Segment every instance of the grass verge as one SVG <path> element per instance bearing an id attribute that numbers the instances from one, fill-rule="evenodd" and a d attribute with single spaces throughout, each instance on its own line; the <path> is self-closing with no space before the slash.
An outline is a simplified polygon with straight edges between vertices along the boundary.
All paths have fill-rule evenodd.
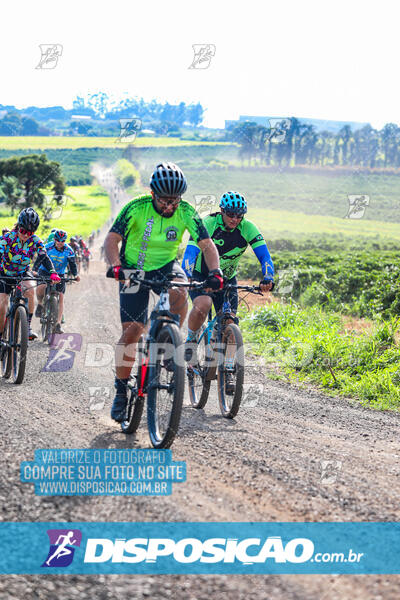
<path id="1" fill-rule="evenodd" d="M 302 309 L 293 304 L 282 304 L 276 303 L 244 315 L 241 321 L 241 328 L 253 354 L 261 356 L 267 365 L 271 367 L 269 375 L 273 376 L 274 371 L 273 367 L 293 381 L 313 382 L 335 395 L 343 395 L 354 398 L 368 407 L 383 410 L 400 410 L 400 350 L 395 338 L 397 320 L 386 322 L 375 322 L 370 330 L 362 331 L 349 330 L 344 326 L 341 314 L 325 313 L 320 309 L 315 307 Z"/>

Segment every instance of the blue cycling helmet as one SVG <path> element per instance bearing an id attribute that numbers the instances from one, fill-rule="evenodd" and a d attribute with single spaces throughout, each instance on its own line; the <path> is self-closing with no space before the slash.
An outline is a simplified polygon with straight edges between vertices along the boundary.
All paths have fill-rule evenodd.
<path id="1" fill-rule="evenodd" d="M 233 212 L 237 214 L 245 214 L 247 211 L 247 204 L 245 198 L 240 194 L 236 192 L 230 191 L 225 193 L 221 196 L 220 203 L 220 208 L 226 211 Z"/>
<path id="2" fill-rule="evenodd" d="M 56 230 L 54 234 L 54 241 L 59 242 L 65 242 L 67 239 L 67 232 L 66 232 L 62 230 Z"/>
<path id="3" fill-rule="evenodd" d="M 185 193 L 187 186 L 186 179 L 181 169 L 175 164 L 171 162 L 164 162 L 157 165 L 150 179 L 150 188 L 158 197 L 178 197 Z"/>

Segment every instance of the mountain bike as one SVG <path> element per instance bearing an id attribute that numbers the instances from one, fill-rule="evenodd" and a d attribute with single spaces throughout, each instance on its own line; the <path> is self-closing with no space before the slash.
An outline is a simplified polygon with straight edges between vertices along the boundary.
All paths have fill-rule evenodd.
<path id="1" fill-rule="evenodd" d="M 223 305 L 221 310 L 213 317 L 210 309 L 207 326 L 203 325 L 199 336 L 197 348 L 197 359 L 195 364 L 187 366 L 190 402 L 195 409 L 203 409 L 207 402 L 212 380 L 217 380 L 218 399 L 221 412 L 224 418 L 234 418 L 238 413 L 242 399 L 244 376 L 244 355 L 243 338 L 238 323 L 238 319 L 231 314 L 232 309 L 229 299 L 229 291 L 233 289 L 242 290 L 262 296 L 259 286 L 225 284 L 223 290 Z"/>
<path id="2" fill-rule="evenodd" d="M 40 318 L 42 338 L 42 341 L 51 344 L 52 338 L 56 324 L 57 324 L 59 307 L 59 293 L 56 289 L 57 282 L 53 282 L 48 278 L 39 276 L 37 279 L 38 283 L 46 283 L 42 314 Z M 70 282 L 76 281 L 74 278 L 62 277 L 61 275 L 61 281 Z"/>
<path id="3" fill-rule="evenodd" d="M 7 379 L 11 376 L 15 384 L 19 384 L 23 381 L 25 372 L 29 329 L 27 311 L 27 298 L 24 298 L 21 284 L 23 280 L 30 280 L 33 278 L 27 277 L 1 277 L 6 281 L 8 280 L 12 288 L 9 300 L 9 306 L 6 314 L 6 318 L 2 338 L 0 342 L 0 352 L 1 374 L 3 378 Z"/>
<path id="4" fill-rule="evenodd" d="M 184 351 L 179 324 L 179 316 L 171 313 L 168 289 L 180 287 L 200 287 L 204 284 L 171 281 L 172 276 L 153 280 L 144 279 L 144 271 L 121 269 L 119 278 L 127 282 L 120 292 L 125 292 L 131 288 L 133 293 L 143 286 L 156 292 L 160 297 L 150 316 L 150 323 L 147 333 L 142 335 L 138 343 L 136 360 L 137 368 L 136 376 L 132 374 L 128 381 L 128 400 L 125 418 L 120 427 L 124 433 L 134 433 L 138 429 L 143 411 L 145 399 L 147 395 L 147 423 L 150 440 L 153 447 L 157 449 L 170 448 L 178 431 L 182 411 L 185 381 L 185 370 Z M 114 277 L 111 268 L 107 272 L 107 277 Z"/>

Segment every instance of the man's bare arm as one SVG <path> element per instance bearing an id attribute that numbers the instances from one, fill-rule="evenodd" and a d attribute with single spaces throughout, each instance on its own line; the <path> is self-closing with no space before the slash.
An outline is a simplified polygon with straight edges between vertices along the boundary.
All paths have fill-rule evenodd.
<path id="1" fill-rule="evenodd" d="M 203 254 L 205 261 L 209 271 L 220 268 L 219 259 L 219 255 L 216 247 L 214 243 L 211 238 L 207 238 L 198 242 L 198 245 Z"/>
<path id="2" fill-rule="evenodd" d="M 110 266 L 116 266 L 121 264 L 119 254 L 119 243 L 122 242 L 122 237 L 120 234 L 113 232 L 109 232 L 106 237 L 104 243 L 104 250 L 106 259 Z"/>

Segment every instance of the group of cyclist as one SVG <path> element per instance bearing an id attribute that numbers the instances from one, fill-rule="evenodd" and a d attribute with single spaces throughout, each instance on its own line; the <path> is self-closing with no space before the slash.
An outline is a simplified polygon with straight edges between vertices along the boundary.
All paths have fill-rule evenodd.
<path id="1" fill-rule="evenodd" d="M 202 220 L 192 205 L 181 199 L 187 188 L 186 178 L 179 166 L 169 161 L 157 165 L 150 179 L 150 194 L 139 196 L 126 204 L 116 218 L 104 242 L 104 252 L 119 285 L 122 334 L 116 346 L 115 359 L 116 372 L 115 385 L 116 392 L 111 411 L 111 417 L 118 422 L 124 421 L 128 397 L 128 381 L 135 358 L 136 345 L 145 327 L 147 320 L 149 293 L 148 288 L 140 287 L 136 293 L 126 293 L 120 278 L 121 269 L 137 269 L 143 271 L 146 279 L 155 279 L 170 275 L 176 281 L 189 279 L 202 282 L 204 291 L 213 293 L 213 298 L 196 290 L 190 291 L 193 306 L 188 318 L 188 333 L 185 350 L 185 361 L 195 362 L 198 335 L 211 307 L 212 300 L 217 311 L 221 308 L 223 300 L 222 291 L 225 282 L 234 285 L 239 261 L 249 244 L 261 265 L 262 277 L 259 288 L 265 292 L 273 290 L 274 267 L 265 240 L 256 225 L 245 218 L 247 203 L 242 194 L 230 191 L 223 194 L 220 200 L 220 211 L 211 214 Z M 179 316 L 181 327 L 187 314 L 187 294 L 184 288 L 174 288 L 169 293 L 170 311 Z M 177 262 L 178 250 L 186 229 L 191 235 L 184 254 L 182 266 Z M 232 309 L 231 318 L 235 321 L 238 304 L 237 290 L 232 289 L 229 299 Z"/>
<path id="2" fill-rule="evenodd" d="M 71 245 L 67 243 L 68 235 L 66 231 L 54 228 L 45 243 L 35 234 L 40 224 L 40 217 L 33 207 L 22 209 L 12 230 L 2 229 L 0 240 L 0 341 L 2 337 L 9 296 L 13 286 L 21 280 L 21 287 L 27 300 L 29 335 L 30 340 L 36 339 L 37 335 L 32 329 L 32 320 L 35 304 L 34 285 L 36 279 L 40 282 L 36 289 L 37 304 L 35 316 L 40 318 L 43 311 L 43 302 L 46 285 L 44 280 L 48 279 L 56 285 L 56 289 L 59 294 L 59 311 L 54 333 L 63 333 L 61 323 L 63 318 L 65 286 L 64 278 L 67 268 L 76 281 L 80 281 L 75 253 Z M 35 255 L 36 259 L 32 265 Z"/>
<path id="3" fill-rule="evenodd" d="M 77 265 L 78 272 L 80 272 L 82 265 L 87 265 L 91 257 L 91 252 L 88 246 L 91 245 L 90 236 L 87 245 L 81 235 L 78 235 L 75 236 L 71 236 L 69 244 L 74 252 Z"/>
<path id="4" fill-rule="evenodd" d="M 224 283 L 235 284 L 238 264 L 247 247 L 251 246 L 261 266 L 262 276 L 259 287 L 264 293 L 273 289 L 274 267 L 265 241 L 257 226 L 246 218 L 247 203 L 243 195 L 229 190 L 221 196 L 218 212 L 213 213 L 202 219 L 193 206 L 181 198 L 187 188 L 187 181 L 180 167 L 171 162 L 164 162 L 157 165 L 150 179 L 150 193 L 134 198 L 124 206 L 113 223 L 103 245 L 105 257 L 119 283 L 120 313 L 122 334 L 116 346 L 115 361 L 116 370 L 115 385 L 116 392 L 110 416 L 119 423 L 124 420 L 127 402 L 128 382 L 135 358 L 136 345 L 146 325 L 149 299 L 149 288 L 139 287 L 136 293 L 126 293 L 120 277 L 120 269 L 137 269 L 143 271 L 147 280 L 170 276 L 173 280 L 202 282 L 204 291 L 213 292 L 212 297 L 197 290 L 189 291 L 193 304 L 188 320 L 188 332 L 185 349 L 185 361 L 195 364 L 198 335 L 213 303 L 217 312 L 222 307 Z M 2 336 L 8 299 L 13 284 L 22 277 L 46 277 L 56 284 L 60 297 L 58 318 L 55 333 L 63 333 L 61 326 L 64 305 L 65 282 L 61 280 L 67 269 L 79 282 L 79 260 L 91 254 L 81 236 L 72 236 L 67 244 L 67 232 L 54 228 L 45 244 L 35 233 L 41 220 L 34 208 L 25 208 L 19 214 L 17 223 L 11 231 L 3 230 L 0 240 L 0 340 Z M 174 288 L 169 291 L 170 311 L 179 316 L 181 327 L 187 315 L 187 293 L 185 288 Z M 21 284 L 27 300 L 28 309 L 29 339 L 37 337 L 30 327 L 34 310 L 34 282 L 26 278 Z M 37 304 L 35 316 L 42 315 L 45 286 L 42 282 L 37 288 Z M 232 321 L 236 319 L 238 303 L 237 291 L 233 288 L 229 293 Z M 177 260 L 178 250 L 186 230 L 190 235 L 181 266 Z M 36 257 L 31 274 L 29 270 L 35 253 Z"/>

